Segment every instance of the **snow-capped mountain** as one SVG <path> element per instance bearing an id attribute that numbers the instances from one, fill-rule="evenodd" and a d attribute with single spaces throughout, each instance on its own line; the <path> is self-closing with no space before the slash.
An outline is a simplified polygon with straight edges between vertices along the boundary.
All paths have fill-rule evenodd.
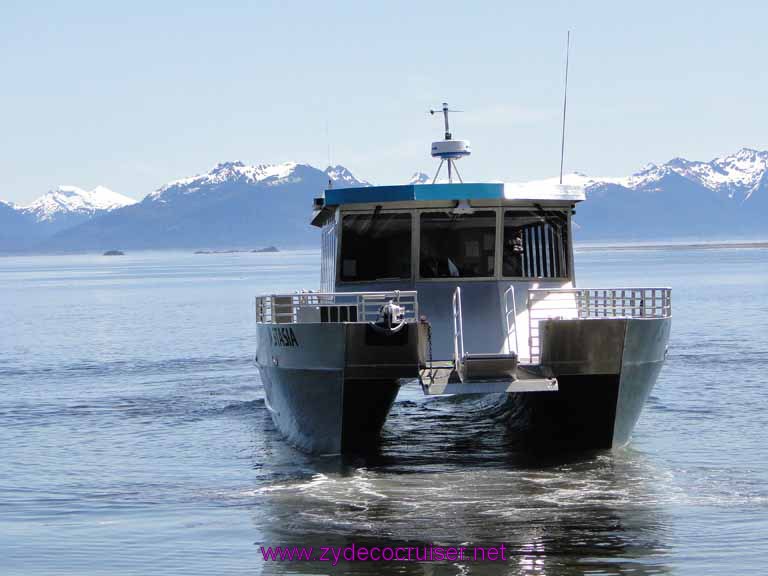
<path id="1" fill-rule="evenodd" d="M 24 208 L 0 201 L 0 250 L 36 250 L 57 251 L 154 248 L 257 247 L 272 244 L 282 247 L 317 247 L 318 231 L 307 225 L 313 198 L 321 195 L 331 182 L 334 187 L 369 186 L 341 165 L 321 169 L 295 162 L 251 165 L 227 161 L 202 174 L 176 180 L 157 189 L 139 202 L 100 187 L 87 192 L 75 187 L 60 187 Z M 577 240 L 661 240 L 675 238 L 768 238 L 768 152 L 745 149 L 704 163 L 677 158 L 660 165 L 651 164 L 627 177 L 592 177 L 577 173 L 566 174 L 563 183 L 585 186 L 589 200 L 576 206 L 575 227 Z M 408 183 L 430 183 L 430 175 L 417 171 Z"/>
<path id="2" fill-rule="evenodd" d="M 146 196 L 141 202 L 112 212 L 79 226 L 62 232 L 50 240 L 50 244 L 75 250 L 86 249 L 94 245 L 97 249 L 245 247 L 257 247 L 266 242 L 283 247 L 287 246 L 313 247 L 317 245 L 319 231 L 307 224 L 314 198 L 321 195 L 330 183 L 337 188 L 370 185 L 340 165 L 321 170 L 310 165 L 293 162 L 270 164 L 247 165 L 241 162 L 223 162 L 204 173 L 172 181 Z"/>
<path id="3" fill-rule="evenodd" d="M 587 190 L 600 188 L 611 185 L 631 190 L 642 190 L 651 192 L 664 190 L 664 180 L 672 176 L 682 178 L 699 187 L 737 200 L 746 200 L 759 190 L 768 188 L 768 151 L 759 151 L 747 148 L 743 148 L 734 154 L 718 157 L 708 162 L 692 161 L 681 158 L 675 158 L 661 165 L 651 163 L 629 177 L 591 177 L 577 172 L 564 175 L 564 184 L 584 186 Z M 541 180 L 551 182 L 556 179 Z"/>
<path id="4" fill-rule="evenodd" d="M 370 183 L 364 180 L 358 180 L 346 167 L 339 165 L 334 166 L 330 166 L 325 169 L 325 173 L 328 175 L 329 179 L 333 181 L 335 185 L 343 184 L 344 186 L 349 187 L 370 186 Z"/>
<path id="5" fill-rule="evenodd" d="M 239 161 L 220 163 L 206 173 L 172 181 L 148 195 L 145 200 L 165 202 L 176 196 L 200 193 L 215 193 L 221 187 L 234 185 L 272 187 L 301 183 L 308 175 L 312 178 L 316 177 L 319 170 L 310 165 L 293 162 L 274 164 L 247 165 Z M 324 174 L 332 181 L 335 186 L 369 186 L 368 182 L 358 179 L 345 167 L 339 165 L 325 169 Z"/>
<path id="6" fill-rule="evenodd" d="M 588 200 L 577 206 L 575 219 L 576 237 L 581 240 L 648 240 L 686 237 L 692 239 L 768 238 L 768 152 L 744 148 L 736 152 L 705 162 L 675 158 L 661 165 L 649 164 L 634 174 L 624 177 L 593 177 L 580 173 L 564 174 L 563 184 L 585 187 Z M 534 188 L 539 183 L 548 187 L 559 182 L 556 177 L 526 183 Z M 408 183 L 416 184 L 432 181 L 417 171 Z"/>
<path id="7" fill-rule="evenodd" d="M 136 200 L 115 192 L 103 186 L 98 186 L 91 190 L 87 191 L 75 186 L 67 185 L 61 185 L 45 194 L 26 206 L 21 207 L 22 211 L 31 215 L 39 222 L 50 222 L 64 215 L 76 214 L 91 216 L 100 211 L 109 211 L 136 203 Z"/>
<path id="8" fill-rule="evenodd" d="M 577 208 L 579 215 L 574 219 L 579 226 L 577 237 L 584 239 L 648 239 L 681 237 L 715 239 L 738 238 L 768 238 L 768 152 L 744 148 L 737 152 L 705 162 L 675 158 L 661 165 L 649 164 L 633 175 L 626 177 L 590 177 L 576 173 L 565 176 L 564 183 L 581 185 L 586 188 L 588 200 Z"/>
<path id="9" fill-rule="evenodd" d="M 736 153 L 716 158 L 709 162 L 691 161 L 681 158 L 676 158 L 660 166 L 650 164 L 639 172 L 628 178 L 621 184 L 628 188 L 645 189 L 653 187 L 667 175 L 676 174 L 696 183 L 705 188 L 732 197 L 746 199 L 761 188 L 765 188 L 768 169 L 768 151 L 759 151 L 747 148 L 743 148 Z"/>
<path id="10" fill-rule="evenodd" d="M 410 179 L 409 178 L 408 184 L 427 184 L 431 183 L 432 179 L 429 175 L 423 172 L 418 171 L 414 172 Z"/>
<path id="11" fill-rule="evenodd" d="M 117 193 L 103 186 L 99 186 L 87 191 L 75 186 L 62 185 L 48 192 L 28 205 L 20 206 L 0 201 L 0 250 L 17 250 L 32 249 L 47 238 L 63 230 L 71 228 L 98 216 L 123 207 L 135 204 L 136 200 Z"/>
<path id="12" fill-rule="evenodd" d="M 237 183 L 248 185 L 252 185 L 262 182 L 269 184 L 282 180 L 290 180 L 298 165 L 294 162 L 272 165 L 265 164 L 253 165 L 246 165 L 239 161 L 218 163 L 213 169 L 205 173 L 172 181 L 148 195 L 146 199 L 151 199 L 157 201 L 167 201 L 173 194 L 191 194 L 212 189 L 219 185 Z"/>

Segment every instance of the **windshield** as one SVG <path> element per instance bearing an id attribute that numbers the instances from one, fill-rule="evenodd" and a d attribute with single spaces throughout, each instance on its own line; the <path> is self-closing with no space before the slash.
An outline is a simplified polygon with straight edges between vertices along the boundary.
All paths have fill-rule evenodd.
<path id="1" fill-rule="evenodd" d="M 408 279 L 411 275 L 411 215 L 407 213 L 374 212 L 373 214 L 352 214 L 343 216 L 342 231 L 341 266 L 340 277 L 342 281 L 366 281 L 396 279 Z"/>
<path id="2" fill-rule="evenodd" d="M 425 278 L 476 277 L 494 277 L 494 269 L 496 226 L 496 215 L 494 211 L 479 211 L 472 214 L 455 214 L 443 212 L 422 213 L 420 220 L 420 277 Z"/>

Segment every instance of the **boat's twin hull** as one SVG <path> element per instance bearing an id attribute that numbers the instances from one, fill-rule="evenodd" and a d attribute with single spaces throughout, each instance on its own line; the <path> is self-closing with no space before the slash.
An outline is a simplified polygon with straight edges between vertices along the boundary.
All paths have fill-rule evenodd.
<path id="1" fill-rule="evenodd" d="M 308 452 L 337 453 L 374 444 L 397 393 L 400 379 L 414 378 L 418 367 L 418 325 L 410 325 L 407 332 L 397 340 L 378 339 L 362 324 L 320 323 L 316 324 L 260 325 L 258 361 L 266 394 L 266 401 L 276 427 L 293 443 Z M 671 318 L 628 319 L 548 320 L 541 324 L 541 361 L 558 379 L 559 391 L 510 394 L 511 415 L 508 424 L 513 435 L 538 446 L 589 449 L 613 448 L 626 444 L 655 382 L 665 357 Z"/>
<path id="2" fill-rule="evenodd" d="M 343 371 L 281 369 L 262 366 L 260 370 L 265 389 L 266 403 L 276 427 L 293 444 L 306 451 L 324 454 L 334 454 L 357 449 L 364 449 L 375 444 L 399 389 L 399 380 L 362 381 L 344 380 Z"/>
<path id="3" fill-rule="evenodd" d="M 308 323 L 279 325 L 258 324 L 258 346 L 257 360 L 265 391 L 265 402 L 275 425 L 293 444 L 309 452 L 322 453 L 337 453 L 370 447 L 375 444 L 399 389 L 400 378 L 414 378 L 418 372 L 418 329 L 413 323 L 393 336 L 381 336 L 365 324 L 345 323 Z"/>
<path id="4" fill-rule="evenodd" d="M 628 442 L 665 359 L 671 324 L 671 318 L 623 318 L 619 319 L 549 320 L 541 323 L 542 352 L 541 361 L 558 379 L 559 391 L 551 394 L 538 393 L 513 395 L 509 400 L 516 405 L 515 416 L 510 419 L 510 428 L 521 433 L 521 438 L 534 444 L 555 447 L 595 449 L 620 447 Z"/>

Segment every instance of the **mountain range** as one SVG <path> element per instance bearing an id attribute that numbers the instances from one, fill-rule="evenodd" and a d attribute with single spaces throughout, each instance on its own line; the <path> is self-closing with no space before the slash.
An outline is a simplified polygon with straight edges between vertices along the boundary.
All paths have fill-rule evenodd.
<path id="1" fill-rule="evenodd" d="M 623 178 L 592 178 L 579 174 L 569 174 L 563 182 L 582 185 L 586 188 L 588 200 L 576 209 L 576 238 L 584 240 L 648 240 L 683 238 L 709 240 L 736 239 L 768 239 L 768 152 L 743 148 L 734 154 L 716 158 L 709 162 L 690 161 L 682 158 L 676 158 L 662 165 L 650 164 L 631 176 Z"/>
<path id="2" fill-rule="evenodd" d="M 0 250 L 17 249 L 35 249 L 48 238 L 61 231 L 72 228 L 110 212 L 136 203 L 136 200 L 117 193 L 103 186 L 98 186 L 90 191 L 74 186 L 62 185 L 40 197 L 27 206 L 18 206 L 0 201 Z"/>
<path id="3" fill-rule="evenodd" d="M 120 249 L 225 248 L 245 248 L 270 244 L 286 247 L 308 247 L 317 245 L 319 231 L 307 224 L 314 197 L 320 195 L 330 182 L 336 187 L 367 186 L 367 182 L 357 179 L 343 165 L 320 170 L 309 165 L 290 162 L 274 165 L 246 165 L 241 162 L 224 162 L 204 174 L 173 181 L 146 196 L 142 201 L 111 211 L 73 227 L 57 232 L 38 245 L 42 251 L 74 251 Z"/>
<path id="4" fill-rule="evenodd" d="M 170 182 L 138 201 L 100 186 L 89 191 L 72 186 L 60 186 L 24 207 L 0 201 L 0 252 L 65 252 L 115 249 L 226 248 L 251 247 L 273 244 L 283 247 L 317 247 L 318 231 L 307 224 L 313 201 L 330 183 L 335 187 L 370 186 L 340 165 L 321 170 L 307 164 L 294 163 L 247 165 L 240 162 L 224 162 L 205 173 Z M 567 174 L 563 183 L 585 186 L 588 200 L 577 207 L 574 219 L 576 240 L 635 240 L 768 238 L 768 152 L 744 148 L 733 154 L 702 162 L 676 158 L 662 165 L 650 164 L 629 177 L 590 177 L 579 173 Z M 424 172 L 415 172 L 409 183 L 429 183 L 432 179 Z"/>

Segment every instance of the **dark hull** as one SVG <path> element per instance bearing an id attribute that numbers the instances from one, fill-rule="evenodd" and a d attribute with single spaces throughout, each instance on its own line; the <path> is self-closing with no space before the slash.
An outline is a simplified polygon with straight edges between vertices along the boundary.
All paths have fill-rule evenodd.
<path id="1" fill-rule="evenodd" d="M 665 357 L 670 328 L 670 319 L 623 319 L 575 323 L 571 321 L 553 321 L 548 328 L 549 350 L 542 360 L 550 365 L 558 380 L 559 390 L 553 393 L 512 394 L 507 401 L 509 416 L 507 420 L 508 428 L 514 440 L 538 448 L 590 450 L 616 448 L 627 444 L 660 372 Z"/>
<path id="2" fill-rule="evenodd" d="M 509 413 L 507 421 L 509 431 L 514 439 L 525 445 L 538 448 L 593 449 L 611 448 L 613 444 L 613 434 L 616 415 L 619 377 L 607 375 L 558 377 L 559 390 L 554 393 L 546 392 L 508 395 L 507 406 Z"/>
<path id="3" fill-rule="evenodd" d="M 343 417 L 342 424 L 341 451 L 346 453 L 351 452 L 365 452 L 370 450 L 378 444 L 382 428 L 399 391 L 399 381 L 357 380 L 346 380 L 344 384 Z"/>

